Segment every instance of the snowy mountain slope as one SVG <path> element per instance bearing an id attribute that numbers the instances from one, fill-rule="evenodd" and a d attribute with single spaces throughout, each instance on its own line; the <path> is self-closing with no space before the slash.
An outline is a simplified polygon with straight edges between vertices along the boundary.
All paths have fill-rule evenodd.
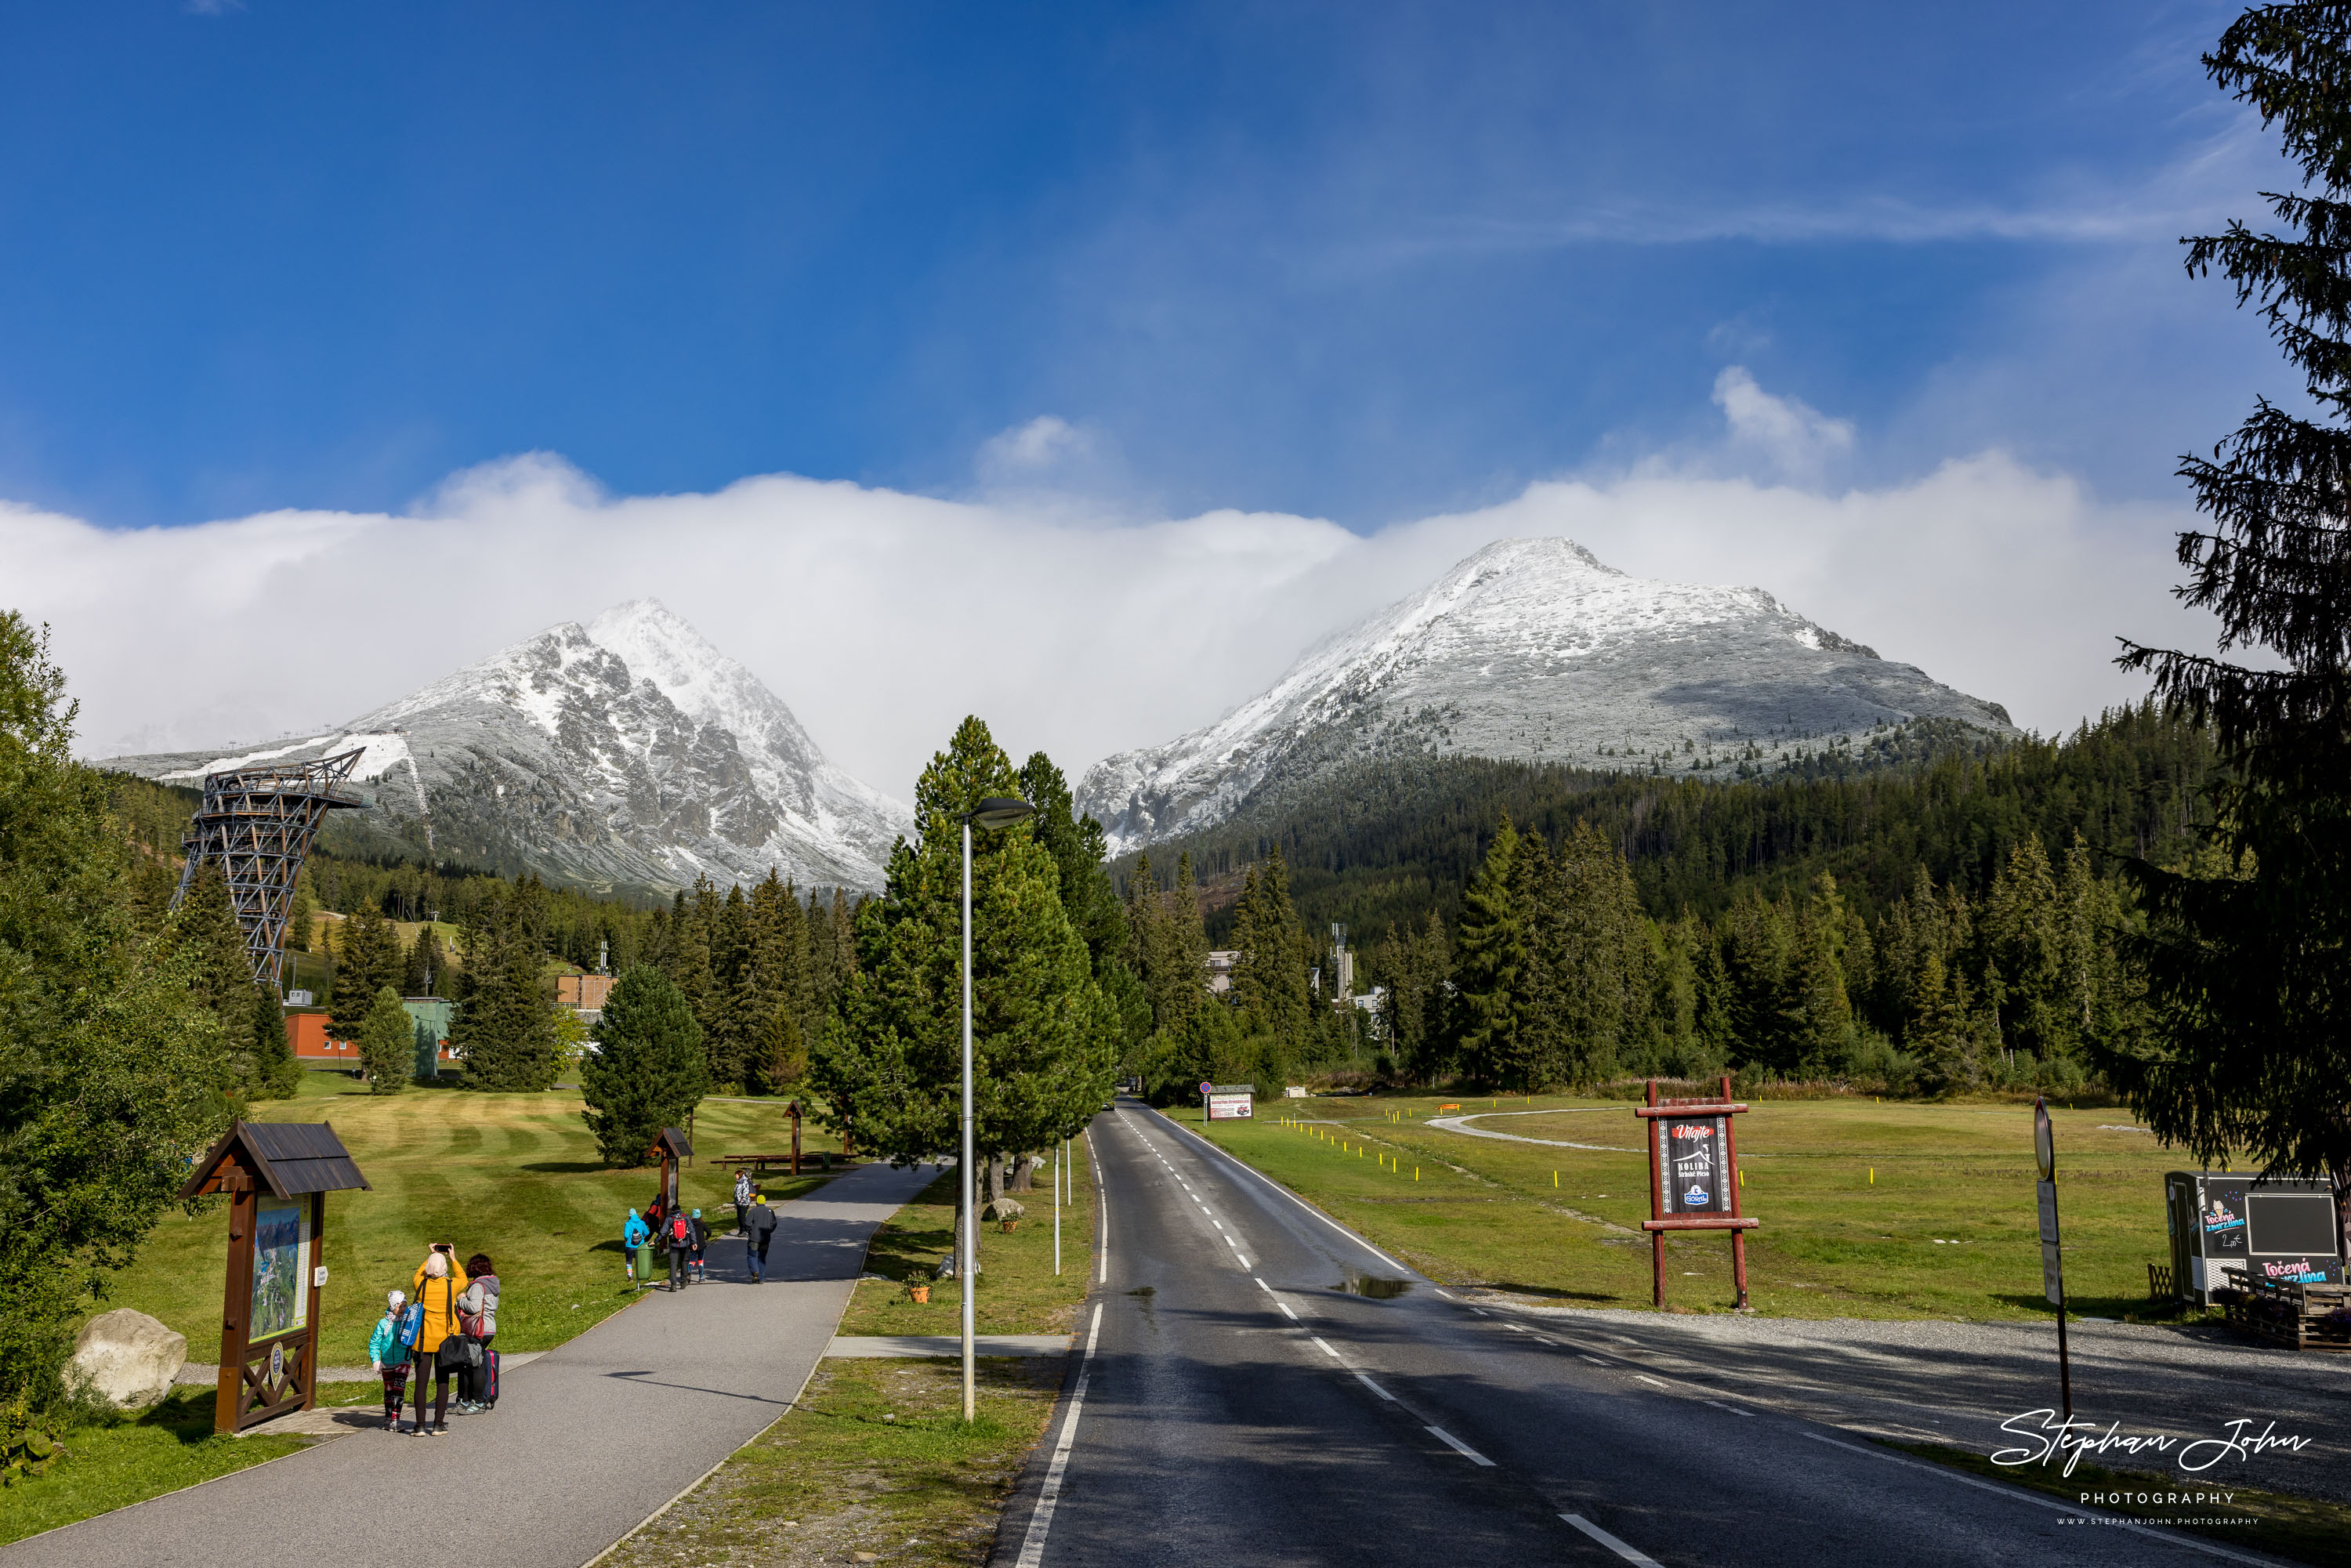
<path id="1" fill-rule="evenodd" d="M 457 671 L 325 735 L 220 755 L 187 754 L 115 758 L 100 765 L 183 783 L 243 762 L 301 760 L 364 747 L 356 774 L 375 810 L 333 820 L 340 831 L 579 885 L 666 892 L 706 873 L 721 883 L 758 880 L 771 867 L 804 886 L 878 887 L 893 840 L 911 828 L 911 812 L 829 763 L 782 700 L 656 601 L 644 600 L 612 607 L 586 626 L 566 622 Z"/>
<path id="2" fill-rule="evenodd" d="M 1110 757 L 1089 769 L 1078 790 L 1081 805 L 1107 826 L 1114 853 L 1216 825 L 1275 781 L 1293 782 L 1384 747 L 1708 778 L 1730 776 L 1741 758 L 1767 760 L 1788 747 L 1828 747 L 1919 717 L 1953 719 L 2000 735 L 2015 733 L 2004 708 L 1961 694 L 1816 625 L 1759 589 L 1673 584 L 1628 577 L 1566 538 L 1502 540 L 1483 548 L 1425 590 L 1311 648 L 1270 689 L 1214 723 L 1165 745 Z"/>

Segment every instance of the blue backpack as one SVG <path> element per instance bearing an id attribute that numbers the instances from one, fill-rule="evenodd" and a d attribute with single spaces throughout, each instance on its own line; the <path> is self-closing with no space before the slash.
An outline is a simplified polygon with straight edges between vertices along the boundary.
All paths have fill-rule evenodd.
<path id="1" fill-rule="evenodd" d="M 399 1343 L 405 1347 L 413 1349 L 421 1336 L 424 1309 L 420 1300 L 411 1303 L 404 1309 L 401 1317 L 398 1331 Z"/>

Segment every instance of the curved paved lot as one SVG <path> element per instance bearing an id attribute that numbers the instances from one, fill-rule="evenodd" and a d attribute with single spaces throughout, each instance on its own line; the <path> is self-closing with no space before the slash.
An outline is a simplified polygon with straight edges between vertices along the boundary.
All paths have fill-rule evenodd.
<path id="1" fill-rule="evenodd" d="M 406 1568 L 454 1560 L 517 1568 L 580 1568 L 786 1411 L 830 1343 L 874 1228 L 936 1176 L 929 1166 L 903 1171 L 874 1166 L 846 1174 L 810 1197 L 782 1207 L 768 1285 L 749 1285 L 737 1239 L 712 1242 L 709 1282 L 674 1296 L 657 1292 L 505 1377 L 497 1411 L 453 1420 L 445 1438 L 365 1432 L 1 1549 L 4 1568 Z"/>

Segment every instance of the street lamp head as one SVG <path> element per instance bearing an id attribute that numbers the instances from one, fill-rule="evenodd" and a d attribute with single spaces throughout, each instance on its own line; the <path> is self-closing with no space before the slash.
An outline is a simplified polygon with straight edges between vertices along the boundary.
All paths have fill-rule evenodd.
<path id="1" fill-rule="evenodd" d="M 1018 798 L 993 797 L 982 799 L 972 810 L 963 814 L 964 821 L 977 827 L 992 830 L 1006 828 L 1019 822 L 1034 813 L 1035 808 L 1029 803 Z"/>

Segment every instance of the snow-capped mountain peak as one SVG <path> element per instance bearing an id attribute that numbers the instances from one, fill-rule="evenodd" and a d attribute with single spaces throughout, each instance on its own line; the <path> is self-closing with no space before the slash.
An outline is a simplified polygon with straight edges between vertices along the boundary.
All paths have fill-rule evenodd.
<path id="1" fill-rule="evenodd" d="M 1109 828 L 1114 851 L 1215 825 L 1274 780 L 1322 770 L 1374 749 L 1397 747 L 1669 773 L 1706 773 L 1732 748 L 1829 744 L 1919 716 L 1953 717 L 2000 733 L 2011 729 L 2005 711 L 1938 685 L 1792 612 L 1762 589 L 1677 584 L 1631 578 L 1566 538 L 1496 540 L 1463 559 L 1426 589 L 1312 646 L 1273 686 L 1212 724 L 1164 746 L 1113 756 L 1087 772 L 1080 801 Z"/>
<path id="2" fill-rule="evenodd" d="M 236 752 L 115 759 L 110 766 L 185 781 L 251 759 L 298 761 L 363 746 L 367 754 L 355 778 L 376 783 L 373 811 L 346 829 L 408 843 L 437 855 L 538 873 L 552 881 L 653 891 L 685 886 L 705 873 L 717 881 L 758 881 L 770 867 L 803 886 L 878 887 L 892 841 L 911 828 L 911 811 L 829 763 L 783 701 L 656 600 L 614 605 L 585 626 L 568 621 L 495 653 L 314 740 Z"/>

